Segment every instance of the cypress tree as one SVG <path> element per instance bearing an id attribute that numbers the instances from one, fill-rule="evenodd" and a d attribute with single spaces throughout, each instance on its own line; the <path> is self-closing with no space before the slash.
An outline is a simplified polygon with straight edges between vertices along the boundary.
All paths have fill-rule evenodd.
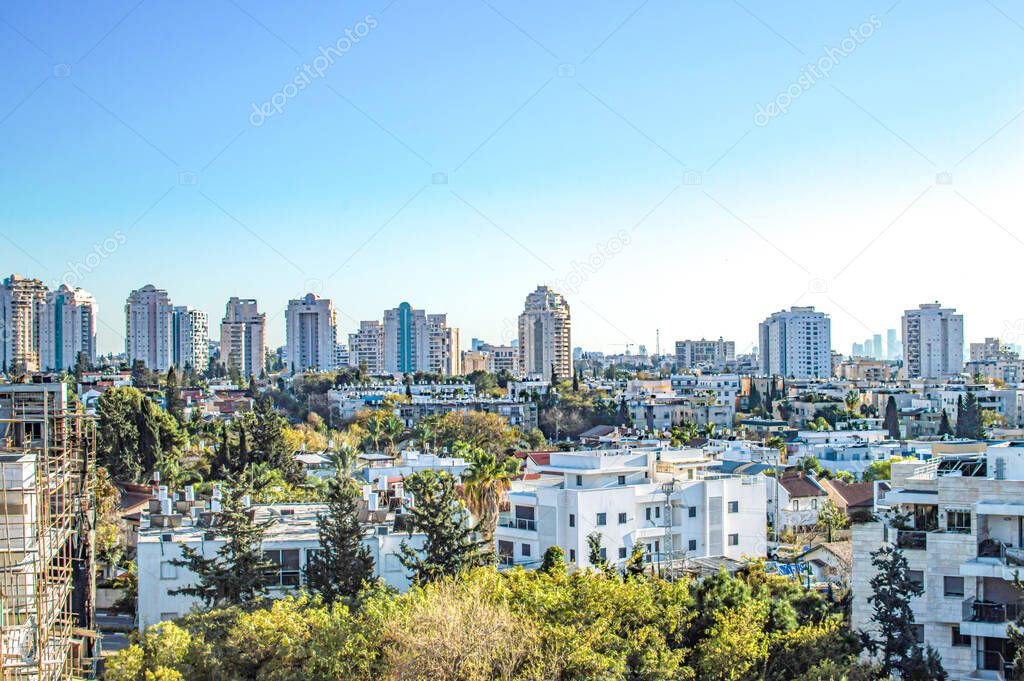
<path id="1" fill-rule="evenodd" d="M 318 515 L 317 522 L 321 550 L 311 553 L 307 563 L 306 574 L 307 583 L 311 591 L 320 595 L 328 604 L 340 599 L 352 599 L 358 594 L 364 583 L 373 579 L 374 565 L 369 547 L 362 543 L 363 531 L 359 521 L 358 494 L 352 480 L 338 476 L 330 481 L 330 485 L 327 512 Z"/>
<path id="2" fill-rule="evenodd" d="M 965 407 L 963 397 L 961 394 L 957 400 L 957 422 L 955 430 L 955 434 L 957 438 L 963 438 L 968 437 L 964 434 L 967 426 L 968 416 L 965 412 Z"/>
<path id="3" fill-rule="evenodd" d="M 969 439 L 984 439 L 984 429 L 982 419 L 980 406 L 974 393 L 968 392 L 965 398 L 958 398 L 958 413 L 957 436 Z"/>
<path id="4" fill-rule="evenodd" d="M 894 397 L 890 395 L 886 404 L 883 426 L 888 432 L 890 438 L 896 440 L 900 440 L 900 431 L 897 406 Z"/>
<path id="5" fill-rule="evenodd" d="M 175 368 L 171 367 L 168 371 L 166 378 L 164 394 L 165 398 L 166 411 L 176 420 L 179 425 L 183 425 L 185 420 L 184 413 L 184 402 L 182 398 Z"/>
<path id="6" fill-rule="evenodd" d="M 487 564 L 493 556 L 484 543 L 476 539 L 474 528 L 469 526 L 469 513 L 458 496 L 455 478 L 446 471 L 427 470 L 413 474 L 405 479 L 405 489 L 413 495 L 414 503 L 408 514 L 407 528 L 410 535 L 417 532 L 425 534 L 424 546 L 418 551 L 403 540 L 399 558 L 402 564 L 412 572 L 411 577 L 419 584 L 429 583 L 444 577 L 457 575 L 471 568 Z"/>
<path id="7" fill-rule="evenodd" d="M 748 412 L 755 413 L 762 408 L 760 393 L 753 381 L 751 379 L 750 389 L 748 397 Z"/>
<path id="8" fill-rule="evenodd" d="M 953 430 L 950 422 L 948 413 L 946 409 L 943 409 L 941 415 L 940 423 L 938 432 L 939 436 L 953 436 Z"/>
<path id="9" fill-rule="evenodd" d="M 302 482 L 302 469 L 288 448 L 284 433 L 284 420 L 276 411 L 269 396 L 265 394 L 256 401 L 254 412 L 254 420 L 251 432 L 251 458 L 254 463 L 263 463 L 281 472 L 289 482 L 296 483 Z"/>

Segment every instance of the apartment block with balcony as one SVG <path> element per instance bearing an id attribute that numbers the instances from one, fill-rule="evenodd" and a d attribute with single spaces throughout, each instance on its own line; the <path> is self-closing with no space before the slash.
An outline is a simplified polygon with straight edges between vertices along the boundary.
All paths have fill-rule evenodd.
<path id="1" fill-rule="evenodd" d="M 869 582 L 873 574 L 869 554 L 887 541 L 903 549 L 913 578 L 920 580 L 925 592 L 911 603 L 922 639 L 938 651 L 951 680 L 1009 679 L 1008 630 L 1019 613 L 1024 595 L 1013 586 L 1016 572 L 1024 565 L 1024 443 L 993 444 L 983 453 L 946 455 L 927 462 L 909 461 L 893 463 L 891 488 L 883 502 L 890 509 L 887 520 L 853 527 L 853 627 L 866 629 L 870 626 Z"/>

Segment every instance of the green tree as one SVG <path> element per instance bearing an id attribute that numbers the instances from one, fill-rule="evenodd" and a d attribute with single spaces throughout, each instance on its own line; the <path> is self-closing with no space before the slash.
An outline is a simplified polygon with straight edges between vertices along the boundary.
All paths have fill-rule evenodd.
<path id="1" fill-rule="evenodd" d="M 221 511 L 217 516 L 216 533 L 224 538 L 224 543 L 216 551 L 213 557 L 208 558 L 192 547 L 183 544 L 181 557 L 170 561 L 173 565 L 185 568 L 196 576 L 193 584 L 168 591 L 172 595 L 179 594 L 198 598 L 208 607 L 223 607 L 233 605 L 250 605 L 262 599 L 267 594 L 267 573 L 276 566 L 265 557 L 262 544 L 267 530 L 272 523 L 268 521 L 256 522 L 250 515 L 250 511 L 245 502 L 249 490 L 241 484 L 231 483 L 224 496 Z"/>
<path id="2" fill-rule="evenodd" d="M 405 479 L 405 488 L 414 499 L 406 525 L 410 535 L 417 532 L 425 534 L 422 550 L 418 551 L 403 540 L 399 558 L 403 565 L 412 572 L 412 578 L 420 584 L 432 582 L 443 577 L 459 575 L 469 569 L 490 562 L 494 554 L 485 543 L 476 539 L 474 530 L 469 524 L 469 513 L 458 496 L 455 479 L 448 472 L 429 470 L 415 473 Z"/>
<path id="3" fill-rule="evenodd" d="M 938 435 L 942 437 L 953 436 L 954 432 L 950 422 L 949 416 L 947 410 L 943 409 L 941 413 L 940 425 L 939 426 Z"/>
<path id="4" fill-rule="evenodd" d="M 168 371 L 166 378 L 164 394 L 166 411 L 174 418 L 179 425 L 184 425 L 185 421 L 184 410 L 184 402 L 182 398 L 179 384 L 175 368 L 171 367 Z"/>
<path id="5" fill-rule="evenodd" d="M 184 445 L 185 439 L 176 422 L 168 414 L 136 388 L 120 387 L 106 390 L 97 401 L 97 463 L 107 468 L 113 479 L 130 482 L 145 482 L 150 479 L 158 461 L 179 456 L 180 448 Z"/>
<path id="6" fill-rule="evenodd" d="M 623 578 L 625 579 L 641 577 L 646 573 L 646 565 L 644 549 L 640 543 L 634 545 L 632 550 L 623 568 Z"/>
<path id="7" fill-rule="evenodd" d="M 285 421 L 275 409 L 269 396 L 265 394 L 256 402 L 250 436 L 251 460 L 255 463 L 265 464 L 282 472 L 286 480 L 294 484 L 302 482 L 303 478 L 301 467 L 288 446 L 284 433 Z"/>
<path id="8" fill-rule="evenodd" d="M 541 565 L 540 570 L 546 573 L 565 572 L 566 568 L 564 551 L 559 545 L 551 545 L 544 552 Z"/>
<path id="9" fill-rule="evenodd" d="M 602 556 L 602 541 L 603 535 L 599 532 L 592 532 L 586 536 L 588 548 L 588 560 L 591 566 L 599 570 L 603 570 L 607 569 L 608 565 L 606 558 Z"/>
<path id="10" fill-rule="evenodd" d="M 890 395 L 886 404 L 885 413 L 883 421 L 883 428 L 887 430 L 890 438 L 896 440 L 900 440 L 900 431 L 898 411 L 894 396 Z"/>
<path id="11" fill-rule="evenodd" d="M 855 415 L 855 411 L 860 404 L 861 400 L 860 394 L 855 390 L 849 390 L 844 397 L 844 403 L 848 414 L 852 417 Z"/>
<path id="12" fill-rule="evenodd" d="M 968 392 L 965 397 L 958 397 L 958 407 L 956 429 L 956 437 L 975 440 L 984 438 L 984 429 L 981 411 L 976 395 L 972 392 Z"/>
<path id="13" fill-rule="evenodd" d="M 318 515 L 317 522 L 320 545 L 319 550 L 311 553 L 307 561 L 306 576 L 308 588 L 329 603 L 341 599 L 350 600 L 355 598 L 366 583 L 373 579 L 374 563 L 369 547 L 363 544 L 363 530 L 359 521 L 358 492 L 352 481 L 339 475 L 330 481 L 327 511 Z"/>
<path id="14" fill-rule="evenodd" d="M 763 410 L 760 392 L 754 382 L 751 379 L 748 397 L 748 411 L 753 414 L 758 414 Z"/>
<path id="15" fill-rule="evenodd" d="M 493 548 L 493 540 L 497 527 L 500 506 L 506 499 L 513 477 L 519 473 L 520 461 L 513 456 L 500 457 L 479 447 L 472 447 L 463 443 L 456 443 L 455 454 L 466 459 L 470 465 L 462 472 L 463 494 L 467 508 L 477 521 L 477 527 L 482 539 Z"/>
<path id="16" fill-rule="evenodd" d="M 846 514 L 837 507 L 831 499 L 827 499 L 819 511 L 818 518 L 817 527 L 826 533 L 827 542 L 832 542 L 836 531 L 844 529 L 848 526 L 848 520 Z"/>
<path id="17" fill-rule="evenodd" d="M 910 599 L 923 595 L 923 586 L 910 579 L 908 562 L 901 550 L 891 545 L 885 545 L 871 553 L 872 565 L 876 571 L 870 582 L 872 593 L 867 600 L 872 606 L 871 622 L 876 630 L 872 633 L 862 633 L 864 646 L 873 654 L 878 655 L 883 677 L 888 678 L 895 674 L 904 679 L 946 679 L 946 674 L 930 646 L 925 651 L 915 632 L 915 621 Z"/>

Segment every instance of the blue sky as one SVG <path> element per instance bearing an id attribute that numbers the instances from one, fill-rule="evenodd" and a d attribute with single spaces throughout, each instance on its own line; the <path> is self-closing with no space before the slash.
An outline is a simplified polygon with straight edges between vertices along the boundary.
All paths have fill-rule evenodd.
<path id="1" fill-rule="evenodd" d="M 1024 7 L 1004 0 L 808 3 L 759 1 L 542 2 L 501 0 L 326 2 L 230 0 L 79 3 L 10 0 L 0 10 L 0 270 L 35 275 L 56 286 L 65 279 L 92 291 L 100 301 L 100 350 L 122 350 L 123 302 L 129 290 L 150 282 L 169 290 L 173 301 L 207 310 L 215 327 L 229 295 L 257 297 L 269 317 L 269 342 L 282 343 L 284 303 L 310 289 L 335 299 L 341 335 L 402 301 L 448 315 L 465 339 L 509 340 L 526 294 L 542 281 L 561 288 L 573 307 L 574 345 L 616 352 L 626 343 L 666 346 L 678 338 L 723 335 L 748 348 L 764 315 L 795 303 L 830 312 L 836 349 L 898 325 L 901 309 L 937 299 L 964 312 L 970 341 L 1022 328 L 1015 264 L 1024 251 L 1019 195 L 1024 124 Z M 789 100 L 784 113 L 757 118 L 758 112 Z"/>

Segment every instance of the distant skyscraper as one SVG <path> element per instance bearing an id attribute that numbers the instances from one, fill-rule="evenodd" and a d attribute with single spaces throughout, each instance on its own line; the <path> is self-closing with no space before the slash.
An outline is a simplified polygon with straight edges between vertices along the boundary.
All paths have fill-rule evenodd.
<path id="1" fill-rule="evenodd" d="M 331 300 L 309 293 L 303 298 L 289 301 L 286 311 L 286 339 L 285 362 L 286 370 L 293 372 L 314 371 L 326 371 L 333 368 L 335 357 L 336 331 L 336 314 Z"/>
<path id="2" fill-rule="evenodd" d="M 958 374 L 963 370 L 964 341 L 963 336 L 963 317 L 952 308 L 942 308 L 939 303 L 921 304 L 918 309 L 906 310 L 902 319 L 902 328 L 905 372 L 908 378 L 937 378 Z"/>
<path id="3" fill-rule="evenodd" d="M 231 297 L 227 303 L 220 330 L 220 362 L 226 367 L 235 369 L 244 377 L 252 376 L 259 377 L 264 372 L 266 348 L 265 343 L 265 314 L 259 312 L 257 300 Z"/>
<path id="4" fill-rule="evenodd" d="M 97 309 L 92 295 L 80 289 L 71 289 L 66 285 L 62 285 L 59 290 L 46 293 L 44 299 L 38 303 L 40 350 L 40 363 L 43 370 L 53 371 L 74 369 L 80 354 L 91 364 L 96 358 L 96 319 Z"/>
<path id="5" fill-rule="evenodd" d="M 832 376 L 832 363 L 830 333 L 830 320 L 826 314 L 815 311 L 813 307 L 793 307 L 788 311 L 776 312 L 759 325 L 760 367 L 762 374 L 799 378 L 827 378 Z"/>
<path id="6" fill-rule="evenodd" d="M 39 340 L 39 326 L 37 316 L 37 305 L 43 299 L 47 290 L 39 279 L 29 279 L 17 274 L 13 274 L 0 284 L 0 371 L 18 371 L 31 372 L 38 371 L 40 367 Z"/>
<path id="7" fill-rule="evenodd" d="M 173 307 L 167 292 L 150 284 L 131 292 L 125 304 L 126 324 L 126 353 L 129 365 L 140 360 L 152 371 L 163 373 L 169 369 L 173 361 L 172 341 Z"/>
<path id="8" fill-rule="evenodd" d="M 562 295 L 545 286 L 540 286 L 526 297 L 524 312 L 519 317 L 519 336 L 520 370 L 524 375 L 541 376 L 550 379 L 553 370 L 562 380 L 573 375 L 573 360 L 571 350 L 571 319 L 569 306 Z"/>
<path id="9" fill-rule="evenodd" d="M 172 364 L 183 372 L 190 370 L 197 373 L 206 371 L 209 364 L 209 337 L 208 316 L 205 312 L 186 306 L 179 306 L 174 308 L 172 318 Z"/>
<path id="10" fill-rule="evenodd" d="M 853 343 L 851 352 L 851 356 L 856 357 L 861 357 L 865 355 L 864 348 L 863 344 L 859 343 Z"/>
<path id="11" fill-rule="evenodd" d="M 895 360 L 900 359 L 901 351 L 897 339 L 897 331 L 894 329 L 888 329 L 886 335 L 886 358 L 890 360 Z"/>
<path id="12" fill-rule="evenodd" d="M 459 330 L 447 325 L 446 314 L 428 314 L 423 310 L 416 309 L 404 301 L 396 308 L 385 311 L 383 323 L 384 371 L 390 373 L 413 373 L 419 371 L 440 373 L 450 375 L 459 373 L 461 368 L 461 354 L 459 350 Z"/>
<path id="13" fill-rule="evenodd" d="M 361 321 L 359 330 L 355 333 L 349 334 L 348 353 L 349 366 L 362 367 L 364 371 L 371 375 L 384 373 L 384 335 L 382 323 L 375 320 Z"/>
<path id="14" fill-rule="evenodd" d="M 873 357 L 876 359 L 885 359 L 885 351 L 883 347 L 882 336 L 879 334 L 873 334 Z"/>

